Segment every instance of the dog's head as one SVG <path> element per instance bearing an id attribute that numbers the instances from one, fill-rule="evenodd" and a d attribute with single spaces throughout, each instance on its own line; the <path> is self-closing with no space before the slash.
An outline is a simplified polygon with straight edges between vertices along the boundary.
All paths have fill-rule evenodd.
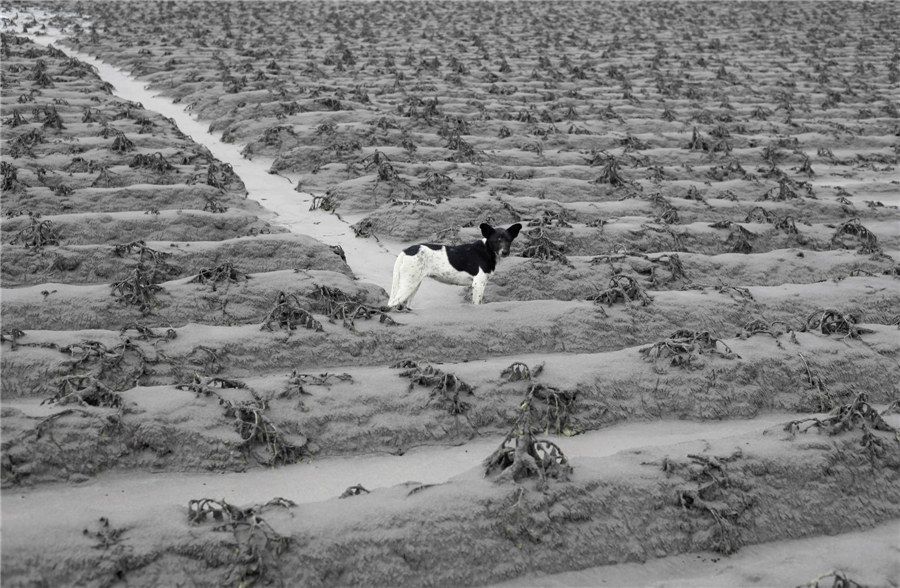
<path id="1" fill-rule="evenodd" d="M 486 223 L 482 223 L 480 227 L 482 234 L 485 238 L 488 249 L 497 255 L 504 257 L 509 255 L 511 243 L 517 236 L 522 227 L 518 222 L 506 229 L 492 227 Z"/>

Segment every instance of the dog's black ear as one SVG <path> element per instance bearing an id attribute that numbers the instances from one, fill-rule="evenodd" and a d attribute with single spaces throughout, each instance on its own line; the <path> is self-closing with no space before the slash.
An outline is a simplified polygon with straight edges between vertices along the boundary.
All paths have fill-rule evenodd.
<path id="1" fill-rule="evenodd" d="M 489 238 L 493 234 L 494 230 L 489 224 L 485 223 L 481 223 L 480 228 L 482 234 L 485 238 Z"/>
<path id="2" fill-rule="evenodd" d="M 508 228 L 507 231 L 509 234 L 511 239 L 515 239 L 519 233 L 522 227 L 521 223 L 516 223 Z"/>

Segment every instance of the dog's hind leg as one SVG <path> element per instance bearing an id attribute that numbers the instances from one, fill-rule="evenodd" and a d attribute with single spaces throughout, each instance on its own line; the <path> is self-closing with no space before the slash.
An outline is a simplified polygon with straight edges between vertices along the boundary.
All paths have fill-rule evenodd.
<path id="1" fill-rule="evenodd" d="M 417 255 L 411 256 L 404 253 L 400 255 L 395 263 L 392 290 L 388 306 L 394 307 L 407 305 L 416 293 L 425 276 L 424 264 L 422 259 Z"/>
<path id="2" fill-rule="evenodd" d="M 400 254 L 395 262 L 393 270 L 392 287 L 388 305 L 392 307 L 398 305 L 399 288 L 401 267 L 402 265 L 402 257 L 406 254 Z"/>

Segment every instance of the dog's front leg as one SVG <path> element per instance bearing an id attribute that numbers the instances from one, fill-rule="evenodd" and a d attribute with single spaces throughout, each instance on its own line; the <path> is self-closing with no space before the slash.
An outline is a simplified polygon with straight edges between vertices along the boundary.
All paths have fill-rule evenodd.
<path id="1" fill-rule="evenodd" d="M 487 281 L 487 274 L 481 271 L 473 278 L 472 291 L 472 299 L 474 304 L 481 304 L 483 297 L 485 288 Z"/>

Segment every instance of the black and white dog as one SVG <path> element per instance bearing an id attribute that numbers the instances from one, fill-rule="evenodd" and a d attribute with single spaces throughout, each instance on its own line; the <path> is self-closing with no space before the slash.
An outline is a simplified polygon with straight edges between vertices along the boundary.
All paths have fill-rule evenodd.
<path id="1" fill-rule="evenodd" d="M 424 277 L 430 277 L 441 282 L 454 285 L 472 286 L 472 299 L 474 304 L 481 304 L 488 277 L 495 269 L 500 258 L 508 256 L 511 244 L 523 226 L 517 223 L 506 229 L 492 227 L 484 222 L 480 227 L 484 239 L 467 244 L 454 246 L 427 244 L 414 245 L 407 248 L 399 255 L 394 265 L 392 289 L 389 302 L 390 307 L 407 306 L 417 292 Z"/>

